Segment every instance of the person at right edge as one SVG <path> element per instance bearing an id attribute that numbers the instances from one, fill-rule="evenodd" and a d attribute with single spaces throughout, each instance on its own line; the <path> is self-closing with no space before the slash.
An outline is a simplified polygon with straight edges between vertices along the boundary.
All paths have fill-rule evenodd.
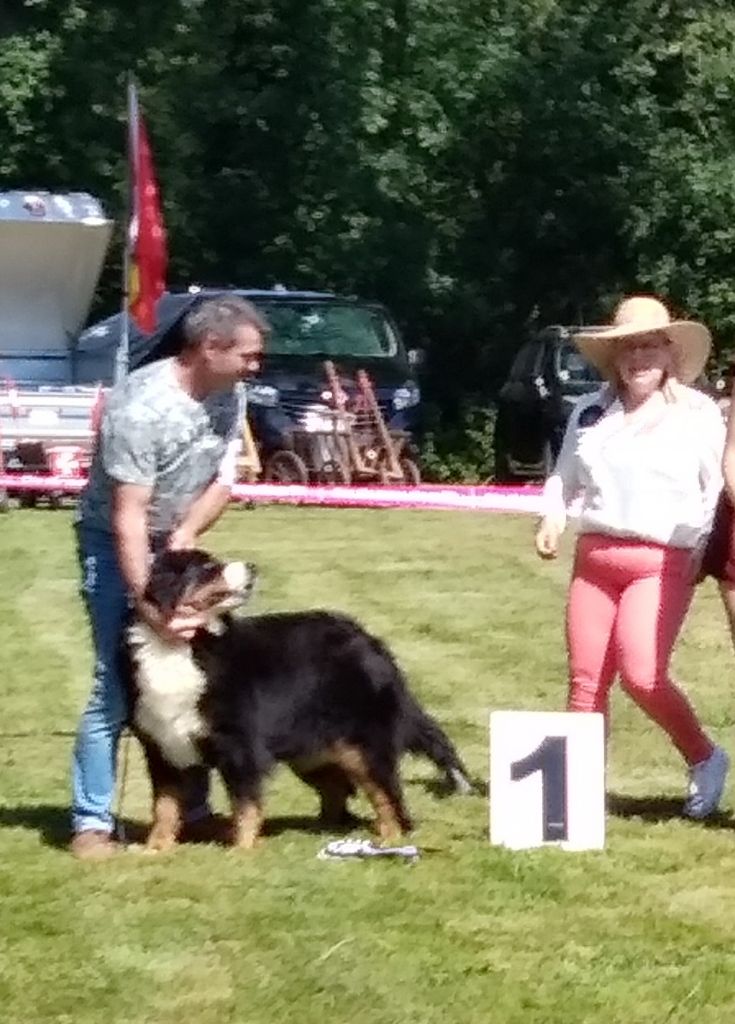
<path id="1" fill-rule="evenodd" d="M 715 514 L 713 527 L 703 560 L 702 576 L 712 576 L 717 582 L 727 617 L 734 650 L 735 646 L 735 366 L 730 366 L 727 376 L 731 378 L 731 392 L 727 412 L 726 440 L 723 461 L 724 486 Z"/>
<path id="2" fill-rule="evenodd" d="M 690 702 L 670 676 L 670 657 L 702 570 L 702 559 L 722 484 L 723 420 L 715 401 L 689 386 L 702 374 L 710 351 L 711 336 L 704 324 L 671 319 L 664 304 L 651 296 L 633 296 L 619 303 L 612 325 L 577 334 L 573 339 L 583 356 L 598 369 L 605 382 L 599 391 L 580 400 L 570 418 L 555 469 L 544 486 L 542 517 L 536 535 L 536 551 L 544 559 L 556 557 L 570 502 L 580 500 L 579 530 L 567 609 L 567 645 L 570 681 L 567 710 L 607 714 L 610 689 L 618 673 L 624 690 L 669 737 L 689 768 L 689 786 L 682 814 L 700 820 L 717 811 L 729 766 L 728 754 L 706 734 Z"/>

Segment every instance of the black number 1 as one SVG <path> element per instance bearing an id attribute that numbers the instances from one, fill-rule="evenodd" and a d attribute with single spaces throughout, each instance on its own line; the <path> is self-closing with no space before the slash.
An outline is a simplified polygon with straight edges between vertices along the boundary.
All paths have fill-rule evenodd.
<path id="1" fill-rule="evenodd" d="M 524 758 L 511 764 L 511 780 L 516 781 L 524 779 L 538 771 L 542 772 L 543 830 L 543 841 L 567 840 L 568 836 L 567 805 L 567 738 L 563 736 L 547 736 L 535 750 Z"/>

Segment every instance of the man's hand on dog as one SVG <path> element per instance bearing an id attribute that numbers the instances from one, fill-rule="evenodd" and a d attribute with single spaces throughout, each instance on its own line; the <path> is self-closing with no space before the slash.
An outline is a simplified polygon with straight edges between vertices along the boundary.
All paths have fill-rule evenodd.
<path id="1" fill-rule="evenodd" d="M 196 547 L 196 537 L 195 533 L 184 525 L 179 525 L 171 534 L 169 538 L 168 545 L 169 550 L 177 551 L 178 550 L 190 550 Z"/>
<path id="2" fill-rule="evenodd" d="M 166 642 L 170 644 L 179 644 L 184 643 L 192 639 L 199 628 L 203 626 L 206 620 L 204 614 L 194 613 L 183 615 L 175 615 L 169 618 L 162 616 L 158 609 L 143 599 L 139 599 L 136 603 L 136 609 L 141 618 Z"/>

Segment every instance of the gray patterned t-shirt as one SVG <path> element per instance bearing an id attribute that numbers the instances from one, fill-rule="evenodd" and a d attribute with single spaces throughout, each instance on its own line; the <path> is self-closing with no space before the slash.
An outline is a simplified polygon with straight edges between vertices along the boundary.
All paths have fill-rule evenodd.
<path id="1" fill-rule="evenodd" d="M 164 359 L 134 371 L 109 393 L 105 405 L 97 448 L 93 459 L 88 483 L 81 496 L 77 518 L 86 527 L 111 531 L 111 494 L 115 482 L 141 485 L 153 488 L 149 509 L 149 532 L 153 537 L 167 534 L 178 524 L 192 503 L 216 477 L 228 445 L 240 435 L 244 402 L 242 391 L 237 387 L 196 400 L 183 390 L 176 378 L 172 359 Z"/>

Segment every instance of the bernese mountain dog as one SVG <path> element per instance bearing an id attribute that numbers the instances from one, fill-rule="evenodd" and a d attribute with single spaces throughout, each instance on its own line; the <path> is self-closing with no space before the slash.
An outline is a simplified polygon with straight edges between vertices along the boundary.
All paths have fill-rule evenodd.
<path id="1" fill-rule="evenodd" d="M 121 666 L 129 692 L 131 726 L 145 750 L 153 792 L 153 823 L 146 845 L 151 850 L 166 850 L 175 844 L 181 825 L 182 794 L 192 773 L 208 767 L 219 771 L 232 805 L 232 843 L 245 850 L 255 844 L 263 822 L 263 787 L 268 774 L 282 761 L 321 796 L 321 818 L 326 827 L 348 823 L 347 800 L 361 789 L 374 809 L 376 833 L 385 840 L 412 829 L 397 768 L 404 752 L 425 755 L 440 767 L 450 788 L 463 793 L 472 790 L 465 768 L 444 731 L 419 705 L 388 647 L 347 616 L 322 610 L 234 617 L 231 611 L 247 601 L 257 576 L 254 566 L 240 562 L 226 563 L 201 550 L 164 551 L 154 559 L 145 597 L 166 616 L 202 612 L 207 622 L 190 641 L 170 645 L 140 619 L 126 627 Z"/>

